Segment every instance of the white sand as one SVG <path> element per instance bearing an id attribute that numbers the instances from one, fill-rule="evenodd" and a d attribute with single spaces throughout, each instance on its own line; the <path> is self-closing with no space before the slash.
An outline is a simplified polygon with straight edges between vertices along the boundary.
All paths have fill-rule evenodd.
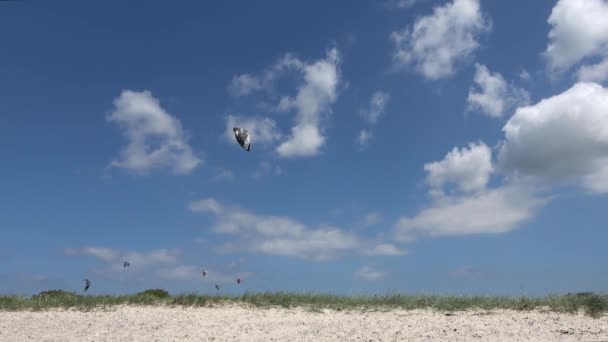
<path id="1" fill-rule="evenodd" d="M 56 310 L 37 312 L 0 312 L 0 342 L 31 341 L 117 341 L 358 341 L 592 341 L 608 341 L 608 315 L 595 319 L 579 314 L 559 314 L 550 312 L 480 311 L 456 312 L 452 316 L 429 310 L 370 312 L 353 311 L 349 312 L 325 311 L 321 313 L 298 309 L 255 309 L 236 306 L 227 306 L 208 308 L 152 307 L 121 306 L 109 309 L 84 312 L 69 310 Z"/>

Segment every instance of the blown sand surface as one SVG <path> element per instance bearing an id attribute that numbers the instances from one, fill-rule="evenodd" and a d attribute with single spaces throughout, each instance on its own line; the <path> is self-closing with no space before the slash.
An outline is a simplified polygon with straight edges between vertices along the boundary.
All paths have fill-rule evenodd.
<path id="1" fill-rule="evenodd" d="M 429 310 L 353 311 L 334 311 L 312 312 L 303 308 L 291 309 L 271 308 L 267 309 L 226 306 L 203 308 L 119 306 L 108 309 L 85 312 L 73 310 L 54 310 L 35 312 L 0 312 L 0 341 L 117 341 L 358 341 L 578 341 L 608 341 L 608 315 L 595 319 L 581 314 L 562 314 L 536 311 L 524 312 L 495 310 L 491 312 L 481 311 L 456 312 L 452 314 Z"/>

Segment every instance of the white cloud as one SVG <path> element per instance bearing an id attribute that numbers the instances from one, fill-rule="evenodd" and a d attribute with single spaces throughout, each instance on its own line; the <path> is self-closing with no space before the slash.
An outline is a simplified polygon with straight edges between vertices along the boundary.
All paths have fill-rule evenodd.
<path id="1" fill-rule="evenodd" d="M 529 103 L 529 93 L 523 89 L 508 84 L 500 73 L 491 73 L 486 66 L 476 63 L 476 72 L 474 78 L 475 85 L 479 88 L 479 92 L 472 86 L 469 92 L 467 99 L 469 110 L 479 109 L 483 114 L 497 118 L 503 116 L 506 111 L 519 105 Z"/>
<path id="2" fill-rule="evenodd" d="M 326 57 L 311 64 L 303 64 L 301 70 L 304 75 L 304 83 L 300 85 L 296 97 L 282 100 L 293 105 L 285 107 L 293 107 L 296 111 L 296 123 L 292 128 L 290 137 L 275 149 L 281 157 L 305 157 L 317 155 L 324 144 L 326 139 L 321 130 L 321 114 L 331 113 L 331 106 L 338 98 L 338 86 L 340 82 L 340 71 L 338 67 L 340 60 L 337 48 L 333 48 L 327 52 Z"/>
<path id="3" fill-rule="evenodd" d="M 578 182 L 585 188 L 594 192 L 607 192 L 608 174 L 606 170 L 608 166 L 608 89 L 594 83 L 578 83 L 562 93 L 540 101 L 535 105 L 519 108 L 504 126 L 505 138 L 501 145 L 498 159 L 501 172 L 513 172 L 550 181 L 571 181 Z"/>
<path id="4" fill-rule="evenodd" d="M 578 77 L 579 81 L 588 82 L 594 82 L 601 83 L 608 82 L 608 57 L 602 61 L 596 64 L 587 66 L 582 66 L 578 71 Z"/>
<path id="5" fill-rule="evenodd" d="M 267 215 L 261 215 L 236 207 L 226 207 L 214 199 L 208 198 L 190 203 L 189 207 L 191 211 L 209 213 L 216 216 L 216 222 L 211 228 L 214 232 L 238 237 L 245 250 L 271 255 L 289 256 L 314 260 L 324 260 L 332 257 L 339 253 L 359 248 L 361 243 L 357 237 L 338 228 L 329 226 L 321 226 L 314 228 L 309 227 L 293 219 L 286 217 Z"/>
<path id="6" fill-rule="evenodd" d="M 323 130 L 323 115 L 331 114 L 331 106 L 338 98 L 338 88 L 341 83 L 341 78 L 339 66 L 340 60 L 338 49 L 332 48 L 327 51 L 325 57 L 311 63 L 300 60 L 291 54 L 287 54 L 273 65 L 257 75 L 244 74 L 234 77 L 229 87 L 232 93 L 238 96 L 247 95 L 256 91 L 261 90 L 274 96 L 274 83 L 281 77 L 289 73 L 297 74 L 298 89 L 295 96 L 280 96 L 280 100 L 277 105 L 269 105 L 263 102 L 262 106 L 273 112 L 290 112 L 295 111 L 295 119 L 290 134 L 275 148 L 280 157 L 310 157 L 319 154 L 326 140 Z M 270 142 L 283 137 L 274 134 Z M 228 123 L 229 129 L 232 129 L 233 123 Z"/>
<path id="7" fill-rule="evenodd" d="M 365 120 L 370 124 L 376 124 L 385 111 L 387 105 L 390 98 L 390 94 L 386 92 L 382 91 L 377 91 L 372 94 L 371 100 L 370 98 L 369 108 L 361 111 L 360 113 Z"/>
<path id="8" fill-rule="evenodd" d="M 120 253 L 116 250 L 108 248 L 91 246 L 89 247 L 84 247 L 80 249 L 68 248 L 64 250 L 64 254 L 68 256 L 87 255 L 92 256 L 107 262 L 114 261 L 120 258 Z"/>
<path id="9" fill-rule="evenodd" d="M 362 129 L 357 137 L 357 142 L 361 147 L 366 146 L 373 137 L 373 133 L 372 132 L 368 130 Z"/>
<path id="10" fill-rule="evenodd" d="M 400 256 L 408 254 L 406 251 L 400 249 L 392 244 L 387 243 L 383 243 L 377 245 L 372 248 L 364 250 L 363 254 L 370 256 Z"/>
<path id="11" fill-rule="evenodd" d="M 122 270 L 123 267 L 122 262 L 127 260 L 130 264 L 130 268 L 139 269 L 152 265 L 176 263 L 179 255 L 180 251 L 176 249 L 157 249 L 142 253 L 133 251 L 122 252 L 116 249 L 103 247 L 89 246 L 80 248 L 69 248 L 64 250 L 64 254 L 70 256 L 75 256 L 86 255 L 94 257 L 101 260 L 110 265 L 110 269 L 114 271 Z"/>
<path id="12" fill-rule="evenodd" d="M 193 212 L 202 213 L 209 213 L 218 215 L 222 213 L 224 209 L 223 205 L 216 200 L 212 198 L 206 198 L 200 200 L 194 201 L 189 203 L 189 210 Z"/>
<path id="13" fill-rule="evenodd" d="M 230 170 L 223 168 L 218 168 L 218 174 L 213 177 L 213 181 L 219 182 L 220 181 L 233 181 L 235 178 L 234 173 Z"/>
<path id="14" fill-rule="evenodd" d="M 195 155 L 187 142 L 187 138 L 178 119 L 169 114 L 160 106 L 159 101 L 148 91 L 138 92 L 124 90 L 118 98 L 114 100 L 115 109 L 106 119 L 117 124 L 123 129 L 125 135 L 129 141 L 127 147 L 122 150 L 120 159 L 111 162 L 111 166 L 129 169 L 137 173 L 144 174 L 155 168 L 170 168 L 175 174 L 187 174 L 203 162 L 199 157 Z"/>
<path id="15" fill-rule="evenodd" d="M 257 180 L 258 180 L 267 175 L 281 175 L 283 171 L 282 170 L 280 166 L 267 161 L 262 161 L 259 166 L 257 170 L 253 173 L 252 177 Z"/>
<path id="16" fill-rule="evenodd" d="M 520 72 L 519 77 L 523 80 L 527 81 L 531 80 L 531 76 L 529 72 L 525 69 Z"/>
<path id="17" fill-rule="evenodd" d="M 461 149 L 456 147 L 450 152 L 448 152 L 443 160 L 430 163 L 424 165 L 424 169 L 428 172 L 427 179 L 427 183 L 431 186 L 432 190 L 437 190 L 443 187 L 447 183 L 454 183 L 460 191 L 467 192 L 479 191 L 485 189 L 493 170 L 491 151 L 489 147 L 483 143 L 470 143 L 468 148 L 465 147 Z"/>
<path id="18" fill-rule="evenodd" d="M 127 252 L 124 257 L 126 260 L 130 262 L 131 266 L 144 266 L 151 265 L 172 263 L 176 263 L 180 252 L 176 249 L 165 249 L 164 248 L 150 251 L 145 253 L 141 253 L 132 251 Z"/>
<path id="19" fill-rule="evenodd" d="M 270 118 L 252 117 L 245 117 L 232 115 L 228 115 L 226 118 L 226 123 L 224 135 L 227 142 L 237 144 L 233 130 L 234 127 L 240 127 L 248 130 L 250 136 L 252 148 L 256 146 L 265 146 L 273 143 L 280 139 L 282 136 L 278 129 L 275 121 Z"/>
<path id="20" fill-rule="evenodd" d="M 431 207 L 423 210 L 413 218 L 405 217 L 399 220 L 396 227 L 396 239 L 402 241 L 411 241 L 420 236 L 428 236 L 435 237 L 455 235 L 504 233 L 512 230 L 522 223 L 532 218 L 535 214 L 536 210 L 546 204 L 547 200 L 536 196 L 534 192 L 527 187 L 518 185 L 505 185 L 495 189 L 486 190 L 473 194 L 442 197 L 436 200 Z"/>
<path id="21" fill-rule="evenodd" d="M 367 123 L 369 125 L 375 125 L 384 113 L 387 105 L 390 99 L 390 94 L 386 92 L 382 91 L 377 91 L 372 94 L 370 100 L 369 107 L 365 109 L 360 110 L 360 114 Z M 357 142 L 360 147 L 363 147 L 367 145 L 373 136 L 371 129 L 362 129 L 359 134 L 357 138 Z"/>
<path id="22" fill-rule="evenodd" d="M 381 219 L 381 215 L 377 212 L 370 212 L 363 218 L 362 225 L 363 227 L 367 227 L 372 226 L 378 223 Z"/>
<path id="23" fill-rule="evenodd" d="M 478 39 L 482 33 L 490 31 L 492 22 L 482 14 L 478 0 L 454 0 L 444 5 L 435 7 L 432 15 L 417 18 L 412 28 L 407 28 L 393 32 L 390 36 L 396 47 L 393 57 L 398 66 L 403 67 L 413 65 L 416 71 L 423 75 L 426 79 L 433 80 L 448 77 L 454 74 L 458 65 L 467 62 L 480 45 Z"/>
<path id="24" fill-rule="evenodd" d="M 235 75 L 228 86 L 228 91 L 235 97 L 240 97 L 247 96 L 259 91 L 273 92 L 274 83 L 281 77 L 290 71 L 302 69 L 304 65 L 304 63 L 288 52 L 271 67 L 256 75 L 247 74 Z"/>
<path id="25" fill-rule="evenodd" d="M 228 88 L 232 95 L 236 97 L 239 97 L 248 95 L 263 88 L 262 83 L 257 77 L 247 74 L 240 75 L 235 75 L 232 80 Z"/>
<path id="26" fill-rule="evenodd" d="M 561 72 L 588 57 L 608 55 L 608 19 L 608 3 L 604 0 L 559 0 L 554 7 L 547 22 L 553 27 L 549 33 L 549 42 L 544 55 L 547 59 L 551 70 Z"/>
<path id="27" fill-rule="evenodd" d="M 374 281 L 384 277 L 387 275 L 386 273 L 372 268 L 369 266 L 364 266 L 355 273 L 356 277 L 365 280 L 370 281 Z"/>
<path id="28" fill-rule="evenodd" d="M 396 223 L 395 236 L 398 241 L 412 241 L 421 236 L 429 236 L 434 237 L 454 235 L 504 233 L 512 230 L 535 215 L 536 211 L 548 202 L 547 198 L 541 197 L 536 186 L 526 183 L 525 180 L 514 177 L 496 188 L 487 188 L 493 169 L 491 151 L 488 146 L 481 143 L 469 143 L 469 148 L 454 148 L 442 161 L 425 164 L 432 202 L 430 206 L 413 217 L 403 217 Z M 445 187 L 450 183 L 456 185 L 459 191 L 446 194 Z"/>
<path id="29" fill-rule="evenodd" d="M 329 227 L 323 227 L 323 228 L 307 230 L 300 236 L 269 238 L 271 239 L 261 239 L 253 243 L 251 247 L 252 250 L 266 254 L 299 257 L 319 261 L 328 259 L 332 257 L 337 253 L 354 249 L 359 246 L 359 242 L 357 238 L 337 228 Z"/>
<path id="30" fill-rule="evenodd" d="M 288 140 L 277 147 L 277 151 L 281 157 L 308 157 L 317 155 L 325 142 L 325 138 L 321 133 L 318 126 L 314 124 L 298 124 L 291 129 L 292 133 Z"/>

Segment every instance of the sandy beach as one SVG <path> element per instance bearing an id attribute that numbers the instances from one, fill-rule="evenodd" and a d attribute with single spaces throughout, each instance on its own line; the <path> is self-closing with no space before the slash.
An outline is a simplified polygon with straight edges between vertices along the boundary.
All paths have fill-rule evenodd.
<path id="1" fill-rule="evenodd" d="M 199 341 L 463 341 L 608 341 L 608 314 L 595 319 L 582 314 L 567 314 L 551 312 L 532 311 L 524 312 L 499 310 L 487 311 L 472 311 L 448 313 L 430 310 L 352 311 L 330 311 L 314 312 L 301 308 L 290 309 L 274 308 L 265 309 L 236 306 L 207 307 L 203 308 L 171 307 L 118 306 L 107 309 L 85 312 L 70 310 L 0 312 L 0 341 L 12 342 L 21 341 Z"/>

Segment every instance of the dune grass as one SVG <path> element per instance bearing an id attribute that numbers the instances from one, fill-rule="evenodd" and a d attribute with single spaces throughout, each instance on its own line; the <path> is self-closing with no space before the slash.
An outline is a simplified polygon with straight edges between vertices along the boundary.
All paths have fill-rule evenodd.
<path id="1" fill-rule="evenodd" d="M 297 293 L 281 292 L 247 293 L 240 295 L 216 295 L 186 294 L 170 295 L 167 291 L 156 289 L 129 295 L 83 295 L 57 290 L 46 291 L 31 297 L 12 295 L 0 296 L 0 310 L 8 311 L 29 310 L 41 310 L 55 308 L 86 310 L 97 308 L 106 308 L 118 305 L 159 305 L 182 306 L 208 306 L 228 304 L 243 304 L 255 307 L 282 307 L 286 308 L 301 307 L 316 311 L 326 309 L 341 310 L 434 309 L 447 312 L 471 309 L 490 310 L 498 309 L 529 310 L 539 309 L 572 313 L 582 310 L 594 318 L 608 312 L 608 294 L 583 293 L 537 297 L 475 296 L 411 295 L 346 296 L 314 293 Z"/>

